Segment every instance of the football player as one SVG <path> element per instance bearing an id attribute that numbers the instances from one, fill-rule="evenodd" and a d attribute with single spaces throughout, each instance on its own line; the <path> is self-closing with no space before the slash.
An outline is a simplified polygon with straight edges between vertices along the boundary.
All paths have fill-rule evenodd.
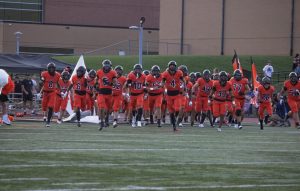
<path id="1" fill-rule="evenodd" d="M 226 72 L 225 71 L 221 71 L 219 74 L 219 80 L 214 82 L 213 85 L 212 90 L 209 96 L 210 101 L 212 98 L 213 100 L 213 114 L 214 118 L 220 117 L 219 125 L 217 130 L 220 132 L 221 132 L 221 128 L 223 123 L 224 123 L 224 119 L 226 112 L 226 98 L 228 93 L 231 97 L 232 102 L 233 101 L 233 107 L 235 104 L 233 100 L 232 93 L 231 88 L 231 84 L 228 80 L 228 76 Z"/>
<path id="2" fill-rule="evenodd" d="M 195 109 L 199 116 L 201 115 L 199 126 L 200 128 L 204 127 L 204 125 L 203 124 L 205 119 L 208 114 L 209 109 L 208 100 L 208 96 L 209 96 L 213 86 L 213 82 L 211 79 L 211 72 L 207 69 L 203 71 L 203 78 L 199 78 L 195 84 L 192 89 L 192 94 L 196 96 L 196 104 Z M 212 122 L 211 116 L 207 116 L 210 120 L 211 126 L 213 125 Z M 196 88 L 198 89 L 197 94 L 197 96 L 195 90 Z"/>
<path id="3" fill-rule="evenodd" d="M 116 83 L 113 85 L 112 101 L 112 106 L 114 119 L 113 126 L 114 128 L 118 126 L 118 119 L 119 111 L 121 108 L 122 107 L 125 94 L 123 94 L 123 88 L 126 81 L 126 77 L 124 76 L 123 75 L 123 67 L 121 66 L 117 66 L 113 69 L 116 71 L 117 75 Z"/>
<path id="4" fill-rule="evenodd" d="M 60 124 L 62 123 L 62 118 L 64 115 L 67 105 L 69 99 L 68 98 L 68 94 L 65 94 L 65 93 L 68 89 L 71 84 L 70 80 L 69 82 L 71 76 L 69 72 L 65 71 L 61 73 L 61 77 L 58 82 L 60 89 L 57 89 L 57 93 L 55 107 L 54 112 L 60 112 L 57 121 L 57 123 Z"/>
<path id="5" fill-rule="evenodd" d="M 269 77 L 264 77 L 262 80 L 262 86 L 261 84 L 258 88 L 258 93 L 257 98 L 259 105 L 258 113 L 259 115 L 260 129 L 263 130 L 264 126 L 263 128 L 264 111 L 266 110 L 267 112 L 266 121 L 268 120 L 269 116 L 272 116 L 272 108 L 271 99 L 273 94 L 275 90 L 275 88 L 271 85 L 271 81 Z"/>
<path id="6" fill-rule="evenodd" d="M 248 85 L 248 80 L 247 78 L 243 78 L 241 71 L 237 69 L 237 70 L 234 71 L 233 76 L 230 80 L 231 84 L 232 84 L 232 88 L 235 104 L 234 113 L 236 117 L 237 123 L 239 129 L 242 129 L 242 125 L 241 124 L 243 116 L 243 111 L 245 100 L 245 96 L 249 90 L 250 89 Z"/>
<path id="7" fill-rule="evenodd" d="M 102 69 L 97 70 L 96 84 L 98 95 L 97 97 L 97 101 L 99 112 L 98 111 L 100 123 L 99 131 L 101 131 L 105 126 L 108 127 L 109 125 L 109 108 L 111 108 L 112 96 L 112 89 L 113 85 L 117 83 L 117 74 L 115 70 L 112 70 L 112 65 L 111 61 L 106 59 L 107 60 L 103 60 L 102 65 Z"/>
<path id="8" fill-rule="evenodd" d="M 136 127 L 136 125 L 140 127 L 142 126 L 141 122 L 142 114 L 143 116 L 143 111 L 144 89 L 146 76 L 142 73 L 143 70 L 141 65 L 139 64 L 135 64 L 132 71 L 128 74 L 126 83 L 125 88 L 129 94 L 130 96 L 130 107 L 132 115 L 132 127 Z"/>
<path id="9" fill-rule="evenodd" d="M 87 79 L 87 88 L 86 93 L 87 91 L 86 98 L 86 109 L 91 111 L 91 115 L 95 114 L 94 113 L 95 99 L 96 95 L 95 94 L 95 86 L 96 82 L 95 80 L 97 75 L 96 71 L 92 69 L 92 70 L 89 71 Z"/>
<path id="10" fill-rule="evenodd" d="M 160 67 L 156 65 L 153 65 L 151 69 L 151 74 L 146 77 L 146 85 L 148 92 L 149 98 L 148 98 L 150 110 L 150 120 L 152 124 L 154 115 L 154 113 L 157 119 L 157 126 L 160 127 L 161 127 L 161 107 L 162 103 L 163 95 L 164 90 L 162 86 L 162 76 L 160 72 Z"/>
<path id="11" fill-rule="evenodd" d="M 84 111 L 86 108 L 86 96 L 87 82 L 87 78 L 85 77 L 86 69 L 85 67 L 81 66 L 76 70 L 76 75 L 72 76 L 71 80 L 71 84 L 66 92 L 65 91 L 64 97 L 66 97 L 69 91 L 73 88 L 74 92 L 73 98 L 74 96 L 74 102 L 73 109 L 76 114 L 77 122 L 77 126 L 81 128 L 81 124 L 80 120 L 81 116 L 80 110 Z"/>
<path id="12" fill-rule="evenodd" d="M 289 75 L 289 79 L 284 82 L 284 85 L 279 95 L 280 96 L 286 92 L 287 92 L 287 101 L 292 113 L 292 117 L 295 122 L 296 127 L 299 129 L 300 129 L 299 118 L 300 100 L 300 83 L 297 75 L 295 72 L 291 72 Z"/>
<path id="13" fill-rule="evenodd" d="M 180 110 L 180 102 L 177 100 L 180 100 L 181 85 L 179 84 L 185 84 L 184 82 L 183 75 L 182 71 L 177 69 L 177 64 L 175 61 L 171 61 L 168 63 L 168 67 L 167 69 L 162 75 L 163 80 L 162 82 L 162 86 L 165 86 L 167 93 L 166 99 L 167 101 L 167 107 L 170 114 L 170 120 L 173 127 L 174 132 L 178 131 L 177 127 L 176 126 L 176 119 L 175 112 Z"/>
<path id="14" fill-rule="evenodd" d="M 42 88 L 40 93 L 42 96 L 42 108 L 43 112 L 47 112 L 46 127 L 50 127 L 50 123 L 53 113 L 55 105 L 57 88 L 58 89 L 60 89 L 58 82 L 60 78 L 60 74 L 57 72 L 56 71 L 56 67 L 54 63 L 50 62 L 47 66 L 47 71 L 42 72 L 41 74 Z"/>

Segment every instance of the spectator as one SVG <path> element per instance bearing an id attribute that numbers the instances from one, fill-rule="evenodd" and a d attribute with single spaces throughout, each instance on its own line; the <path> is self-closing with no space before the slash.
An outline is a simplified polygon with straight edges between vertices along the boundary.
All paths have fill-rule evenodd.
<path id="1" fill-rule="evenodd" d="M 33 84 L 32 80 L 31 80 L 29 75 L 27 74 L 25 79 L 22 82 L 22 87 L 23 99 L 23 103 L 24 115 L 26 115 L 26 105 L 28 101 L 29 103 L 29 108 L 31 111 L 33 115 L 35 113 L 33 109 L 33 94 L 32 90 L 33 88 Z"/>
<path id="2" fill-rule="evenodd" d="M 292 71 L 295 71 L 296 67 L 297 69 L 298 64 L 296 60 L 295 59 L 293 60 Z"/>
<path id="3" fill-rule="evenodd" d="M 273 71 L 274 72 L 273 68 L 271 64 L 271 63 L 270 59 L 267 63 L 268 64 L 264 66 L 263 70 L 264 76 L 269 77 L 271 80 L 272 76 Z"/>
<path id="4" fill-rule="evenodd" d="M 23 96 L 21 96 L 22 90 L 22 83 L 19 78 L 20 77 L 16 76 L 14 81 L 15 85 L 15 87 L 14 92 L 19 94 L 17 95 L 16 95 L 13 97 L 19 99 Z"/>
<path id="5" fill-rule="evenodd" d="M 297 66 L 294 71 L 295 72 L 296 72 L 299 77 L 300 75 L 300 64 L 299 62 Z"/>

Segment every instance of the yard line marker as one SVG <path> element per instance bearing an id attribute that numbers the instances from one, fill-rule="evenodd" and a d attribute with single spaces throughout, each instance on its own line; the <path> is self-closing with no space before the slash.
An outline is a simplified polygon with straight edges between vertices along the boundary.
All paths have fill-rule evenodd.
<path id="1" fill-rule="evenodd" d="M 47 178 L 12 178 L 10 179 L 0 179 L 0 182 L 15 181 L 37 181 L 50 180 Z"/>
<path id="2" fill-rule="evenodd" d="M 225 142 L 222 140 L 218 141 L 214 141 L 196 140 L 132 140 L 128 139 L 106 140 L 89 140 L 91 139 L 84 140 L 74 139 L 76 140 L 69 139 L 71 140 L 47 139 L 1 139 L 0 137 L 0 141 L 31 141 L 29 142 L 36 141 L 44 141 L 63 142 L 84 142 L 82 143 L 88 142 L 86 143 L 95 142 L 143 142 L 158 143 L 156 142 L 163 143 L 178 143 L 176 142 L 183 143 L 226 143 L 230 144 L 231 143 L 236 143 L 236 141 Z M 300 142 L 286 142 L 282 141 L 278 142 L 271 142 L 265 141 L 267 142 L 261 141 L 263 142 L 258 142 L 252 141 L 254 142 L 241 142 L 244 144 L 297 144 Z"/>
<path id="3" fill-rule="evenodd" d="M 101 163 L 87 163 L 89 164 L 84 163 L 80 163 L 60 164 L 32 164 L 12 165 L 0 165 L 0 168 L 30 168 L 37 167 L 35 168 L 44 167 L 101 167 L 122 166 L 166 166 L 193 165 L 257 165 L 278 164 L 300 164 L 300 162 L 292 162 L 294 161 L 288 162 L 279 162 L 273 161 L 265 162 L 261 162 L 257 161 L 259 162 L 229 162 L 225 163 L 219 162 L 212 163 L 202 162 L 186 162 L 178 163 L 174 162 L 164 163 Z"/>
<path id="4" fill-rule="evenodd" d="M 112 152 L 116 151 L 137 152 L 159 151 L 187 151 L 185 150 L 201 151 L 222 150 L 222 151 L 226 150 L 239 151 L 245 151 L 244 149 L 230 148 L 216 148 L 212 149 L 204 148 L 99 148 L 101 149 L 95 148 L 82 148 L 78 149 L 70 148 L 62 148 L 60 149 L 0 149 L 0 152 L 70 152 L 91 151 L 108 151 Z M 248 149 L 247 151 L 264 152 L 300 152 L 300 150 L 289 150 L 283 149 L 263 150 L 265 149 L 252 150 Z"/>
<path id="5" fill-rule="evenodd" d="M 175 190 L 182 189 L 180 190 L 187 189 L 204 189 L 233 188 L 257 188 L 276 187 L 299 187 L 300 185 L 300 184 L 264 184 L 260 185 L 254 184 L 246 184 L 244 185 L 212 185 L 204 186 L 200 185 L 190 186 L 159 186 L 155 187 L 139 186 L 130 185 L 125 187 L 103 188 L 90 188 L 80 189 L 82 188 L 74 189 L 58 189 L 30 190 L 26 190 L 29 191 L 109 191 L 116 190 L 120 191 L 135 190 Z"/>

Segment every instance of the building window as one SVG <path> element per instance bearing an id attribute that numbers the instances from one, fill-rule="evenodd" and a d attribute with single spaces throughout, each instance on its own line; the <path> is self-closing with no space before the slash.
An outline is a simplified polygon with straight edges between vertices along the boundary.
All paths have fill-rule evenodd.
<path id="1" fill-rule="evenodd" d="M 42 0 L 0 0 L 0 20 L 2 21 L 23 22 L 38 23 L 42 23 L 43 7 Z"/>

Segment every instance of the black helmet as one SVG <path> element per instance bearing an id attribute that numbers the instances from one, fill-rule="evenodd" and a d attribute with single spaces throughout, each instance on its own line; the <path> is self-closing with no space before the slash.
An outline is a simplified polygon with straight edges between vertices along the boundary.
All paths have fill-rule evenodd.
<path id="1" fill-rule="evenodd" d="M 67 71 L 63 71 L 61 74 L 62 79 L 66 81 L 68 81 L 69 80 L 71 76 L 69 72 Z"/>
<path id="2" fill-rule="evenodd" d="M 292 72 L 289 74 L 289 78 L 292 83 L 295 84 L 298 82 L 298 76 L 296 72 Z"/>
<path id="3" fill-rule="evenodd" d="M 76 73 L 78 77 L 81 77 L 85 75 L 86 71 L 85 67 L 81 66 L 77 69 Z"/>
<path id="4" fill-rule="evenodd" d="M 168 65 L 168 69 L 171 71 L 176 71 L 177 69 L 177 63 L 174 61 L 169 61 Z"/>
<path id="5" fill-rule="evenodd" d="M 160 67 L 157 65 L 153 65 L 155 66 L 152 66 L 151 70 L 151 74 L 156 77 L 159 77 L 160 73 Z"/>
<path id="6" fill-rule="evenodd" d="M 203 78 L 207 81 L 209 81 L 211 77 L 211 73 L 210 70 L 206 69 L 203 71 Z"/>
<path id="7" fill-rule="evenodd" d="M 202 76 L 201 72 L 197 72 L 195 73 L 196 79 L 198 79 L 202 77 Z"/>
<path id="8" fill-rule="evenodd" d="M 112 67 L 112 64 L 110 60 L 106 59 L 104 60 L 103 60 L 102 64 L 102 68 L 104 72 L 105 73 L 111 72 L 110 71 Z"/>
<path id="9" fill-rule="evenodd" d="M 184 76 L 187 76 L 188 74 L 188 69 L 186 65 L 181 65 L 177 68 L 183 72 Z"/>
<path id="10" fill-rule="evenodd" d="M 242 74 L 240 70 L 238 69 L 236 69 L 233 74 L 235 80 L 240 81 L 242 78 Z"/>
<path id="11" fill-rule="evenodd" d="M 144 69 L 143 74 L 147 76 L 148 74 L 149 76 L 150 72 L 149 70 L 145 70 Z"/>
<path id="12" fill-rule="evenodd" d="M 263 85 L 267 84 L 271 84 L 271 81 L 269 77 L 263 77 L 262 79 L 262 83 Z"/>
<path id="13" fill-rule="evenodd" d="M 95 69 L 94 71 L 93 69 L 89 71 L 88 76 L 92 79 L 96 78 L 96 74 L 97 76 Z"/>
<path id="14" fill-rule="evenodd" d="M 55 63 L 51 62 L 47 64 L 47 69 L 49 73 L 49 74 L 54 75 L 56 68 L 56 67 Z"/>
<path id="15" fill-rule="evenodd" d="M 142 70 L 142 66 L 139 64 L 135 64 L 133 68 L 134 73 L 139 74 L 141 74 L 143 69 Z"/>
<path id="16" fill-rule="evenodd" d="M 123 67 L 119 65 L 114 68 L 114 69 L 117 73 L 120 77 L 123 73 Z"/>
<path id="17" fill-rule="evenodd" d="M 219 74 L 220 81 L 227 81 L 228 79 L 228 75 L 225 71 L 221 71 Z"/>
<path id="18" fill-rule="evenodd" d="M 189 74 L 190 80 L 191 82 L 195 82 L 197 80 L 197 76 L 196 73 L 192 72 Z"/>

